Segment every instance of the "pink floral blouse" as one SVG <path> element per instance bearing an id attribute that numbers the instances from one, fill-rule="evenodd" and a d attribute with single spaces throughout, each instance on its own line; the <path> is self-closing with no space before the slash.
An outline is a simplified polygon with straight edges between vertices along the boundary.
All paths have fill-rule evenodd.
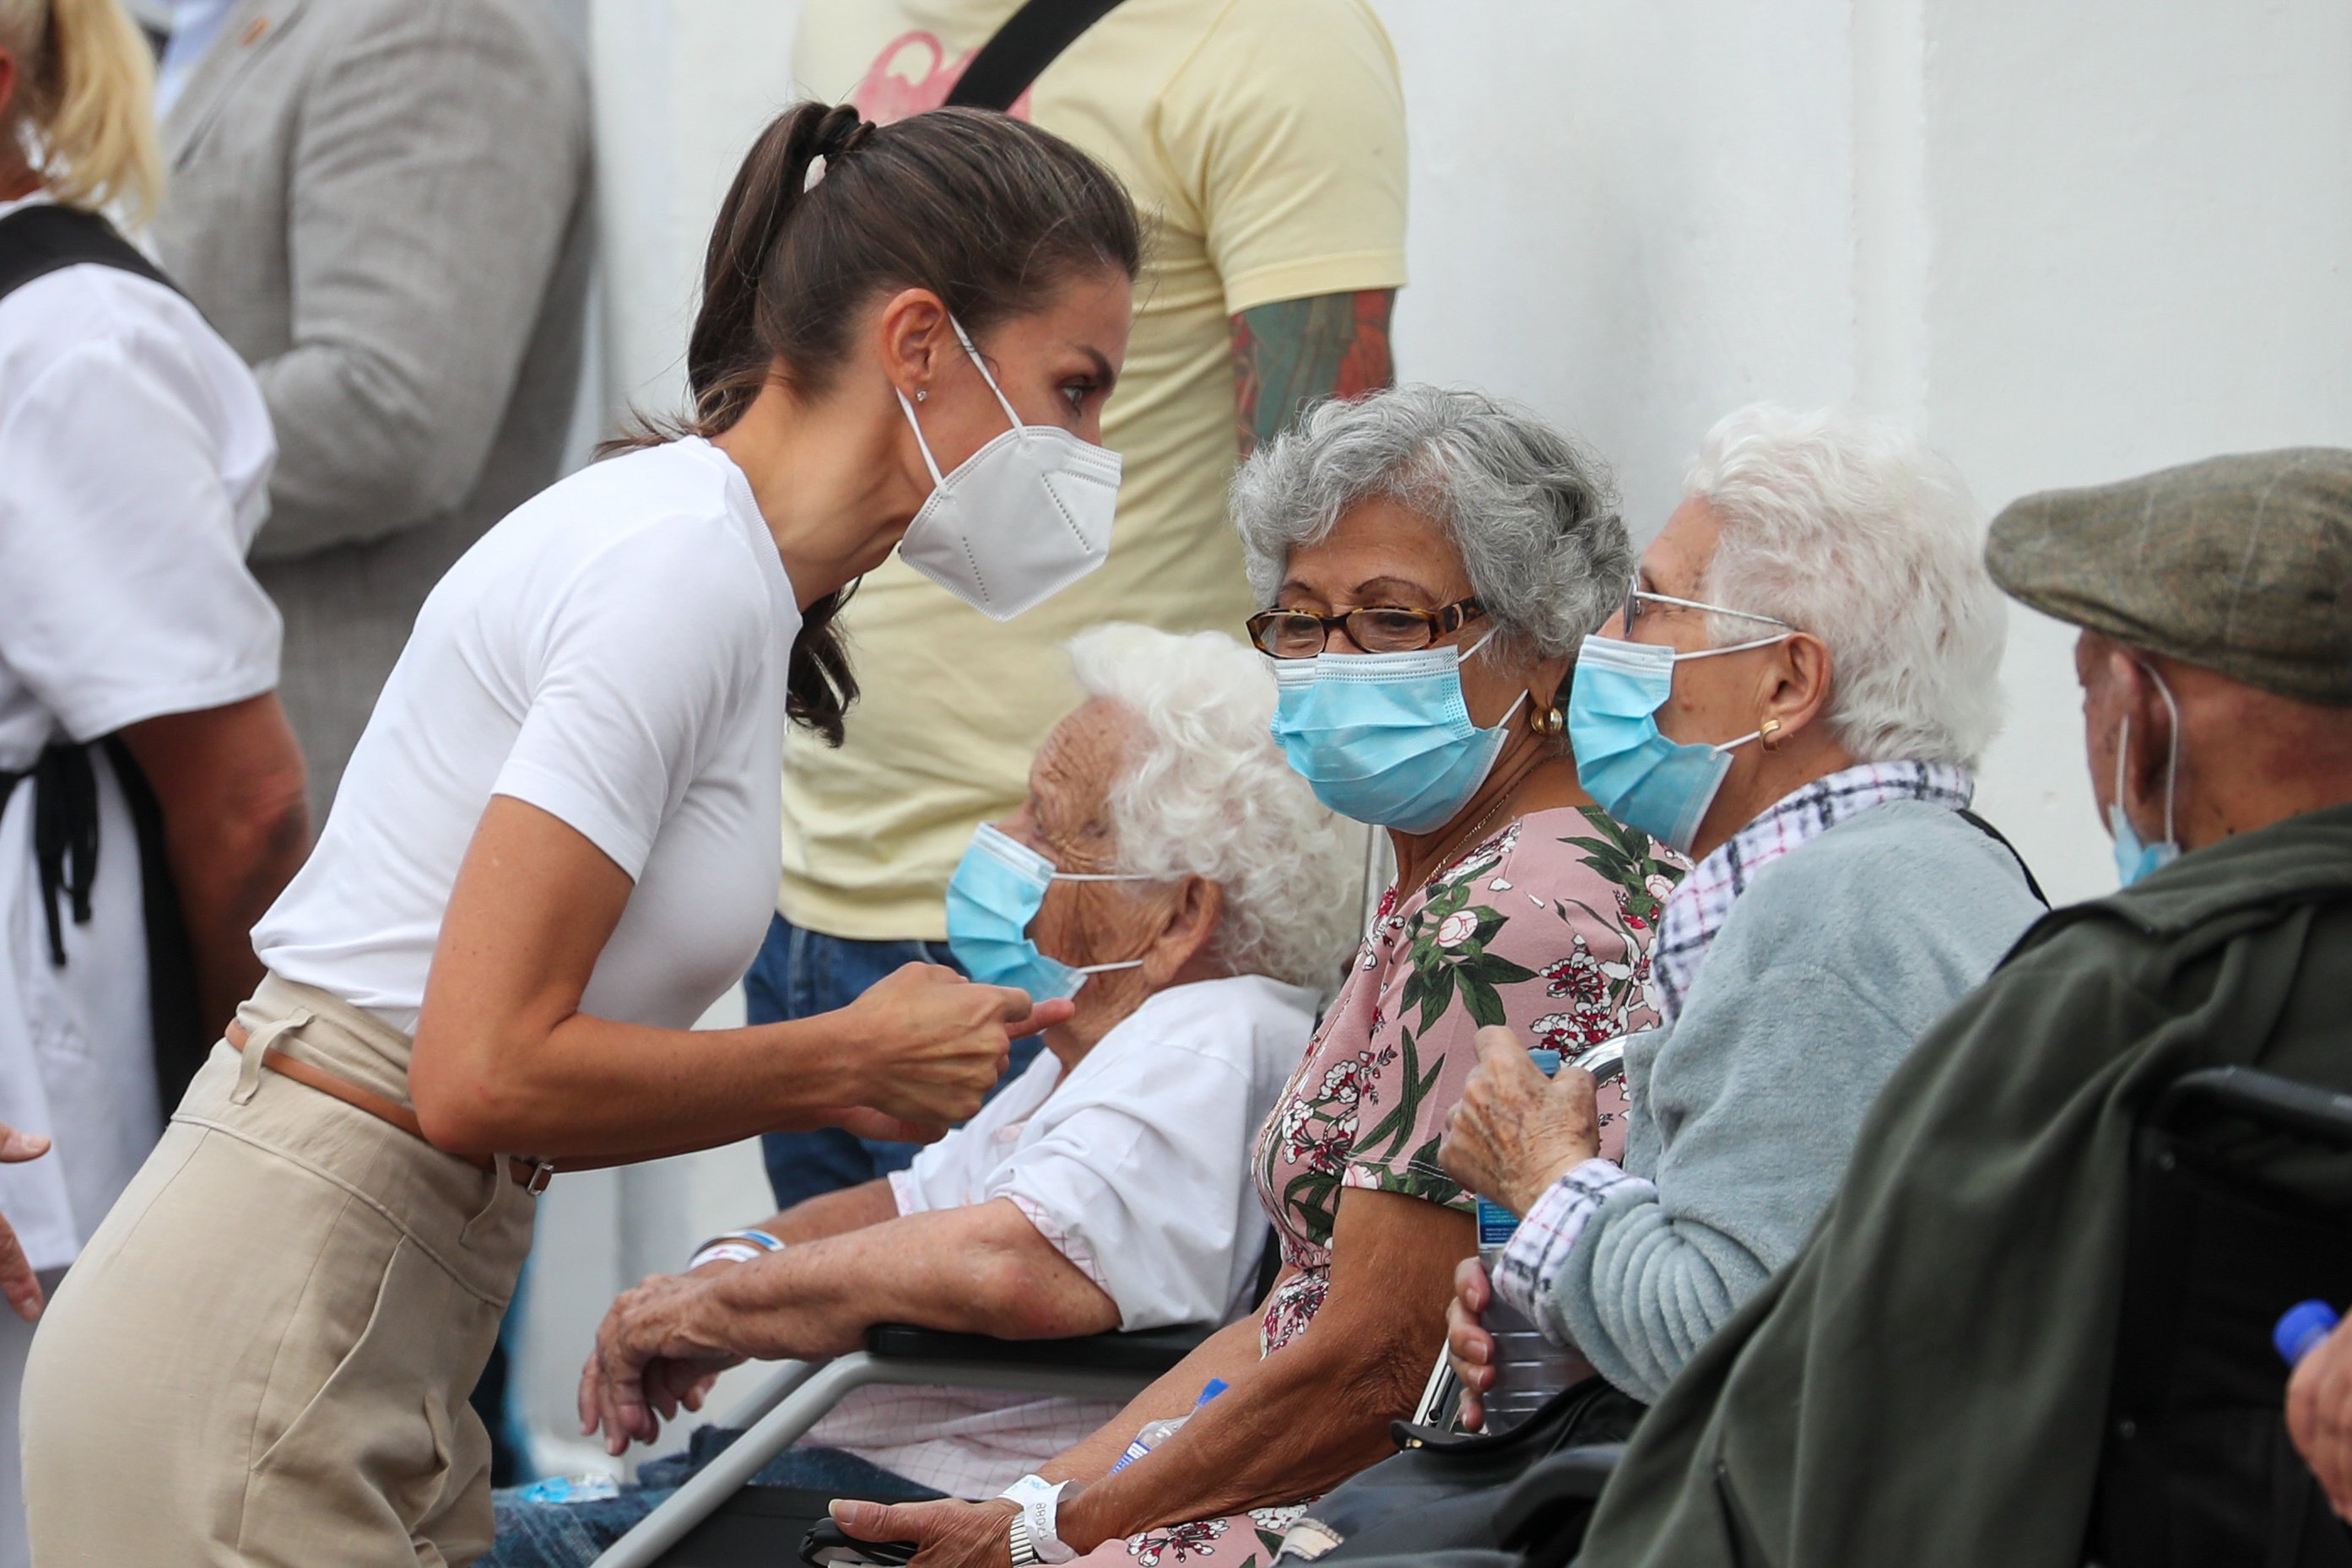
<path id="1" fill-rule="evenodd" d="M 1444 1121 L 1475 1063 L 1475 1031 L 1501 1024 L 1572 1060 L 1595 1045 L 1660 1023 L 1649 993 L 1649 950 L 1660 908 L 1685 868 L 1668 850 L 1591 807 L 1531 813 L 1468 851 L 1423 889 L 1386 893 L 1349 978 L 1258 1138 L 1254 1174 L 1286 1263 L 1297 1270 L 1268 1301 L 1260 1334 L 1265 1354 L 1289 1342 L 1312 1321 L 1328 1289 L 1334 1215 L 1341 1188 L 1372 1188 L 1466 1210 L 1473 1201 L 1437 1164 Z M 1603 1152 L 1614 1156 L 1622 1142 L 1622 1102 L 1612 1086 L 1603 1098 Z"/>

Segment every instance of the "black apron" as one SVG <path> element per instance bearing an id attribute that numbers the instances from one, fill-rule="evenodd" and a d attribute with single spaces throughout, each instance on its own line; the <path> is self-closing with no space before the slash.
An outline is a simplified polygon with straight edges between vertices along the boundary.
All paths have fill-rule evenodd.
<path id="1" fill-rule="evenodd" d="M 144 774 L 119 737 L 48 744 L 33 768 L 19 773 L 0 770 L 0 811 L 21 784 L 33 790 L 34 848 L 51 963 L 65 966 L 64 921 L 88 924 L 100 844 L 100 795 L 93 753 L 102 750 L 122 792 L 131 819 L 141 870 L 152 1030 L 160 1108 L 167 1120 L 208 1053 L 217 1031 L 205 1027 L 197 998 L 191 946 L 169 865 L 162 812 Z M 0 217 L 0 299 L 47 273 L 86 263 L 112 267 L 170 288 L 170 280 L 98 215 L 59 205 L 37 205 Z"/>

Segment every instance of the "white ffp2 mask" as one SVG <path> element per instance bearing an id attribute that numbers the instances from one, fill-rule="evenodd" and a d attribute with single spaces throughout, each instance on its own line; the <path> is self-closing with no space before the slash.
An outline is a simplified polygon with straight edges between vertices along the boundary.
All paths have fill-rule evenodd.
<path id="1" fill-rule="evenodd" d="M 1055 426 L 1024 425 L 1005 397 L 959 322 L 950 320 L 956 337 L 1004 411 L 1011 426 L 943 477 L 908 399 L 898 394 L 935 487 L 909 525 L 898 548 L 909 566 L 990 617 L 1003 622 L 1021 614 L 1096 569 L 1108 557 L 1122 466 L 1120 457 Z"/>

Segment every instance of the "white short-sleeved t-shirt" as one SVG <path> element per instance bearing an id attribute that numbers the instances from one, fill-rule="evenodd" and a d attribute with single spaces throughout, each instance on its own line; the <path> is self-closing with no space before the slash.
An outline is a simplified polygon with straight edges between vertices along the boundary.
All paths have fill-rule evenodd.
<path id="1" fill-rule="evenodd" d="M 91 742 L 148 719 L 234 704 L 273 690 L 278 676 L 280 620 L 243 559 L 264 517 L 276 445 L 253 375 L 188 302 L 165 286 L 114 268 L 85 263 L 48 273 L 0 298 L 0 772 L 26 772 L 52 741 Z M 0 1205 L 37 1268 L 70 1262 L 153 1144 L 160 1123 L 152 1062 L 142 903 L 134 826 L 104 754 L 96 755 L 100 846 L 89 923 L 61 922 L 66 964 L 52 963 L 32 844 L 35 789 L 20 784 L 0 814 L 0 1122 L 53 1136 L 57 1147 L 42 1160 L 0 1167 Z M 47 197 L 0 205 L 0 217 Z"/>
<path id="2" fill-rule="evenodd" d="M 1122 1330 L 1224 1321 L 1248 1308 L 1268 1226 L 1247 1174 L 1254 1143 L 1314 1031 L 1316 998 L 1311 992 L 1259 975 L 1188 984 L 1159 993 L 1115 1027 L 1063 1079 L 1060 1061 L 1045 1052 L 969 1121 L 889 1178 L 902 1215 L 1008 1199 L 1119 1308 Z M 859 1390 L 813 1431 L 810 1441 L 848 1449 L 909 1479 L 965 1497 L 990 1496 L 1093 1430 L 1117 1410 L 1101 1402 L 926 1388 Z"/>
<path id="3" fill-rule="evenodd" d="M 255 930 L 256 951 L 275 973 L 341 997 L 413 1033 L 445 910 L 467 847 L 493 794 L 535 805 L 576 829 L 634 879 L 632 894 L 583 999 L 596 1016 L 687 1028 L 748 966 L 764 933 L 779 869 L 779 794 L 788 658 L 802 620 L 777 550 L 740 468 L 719 448 L 692 437 L 602 462 L 561 481 L 509 514 L 470 549 L 430 595 L 360 741 L 311 859 Z"/>

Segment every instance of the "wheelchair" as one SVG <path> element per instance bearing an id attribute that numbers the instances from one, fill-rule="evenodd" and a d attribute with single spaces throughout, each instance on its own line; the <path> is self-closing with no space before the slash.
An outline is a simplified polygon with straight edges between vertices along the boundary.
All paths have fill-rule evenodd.
<path id="1" fill-rule="evenodd" d="M 2352 1537 L 2293 1447 L 2283 1421 L 2287 1369 L 2272 1348 L 2271 1329 L 2286 1308 L 2307 1299 L 2352 1303 L 2352 1099 L 2246 1068 L 2188 1072 L 2161 1093 L 2135 1131 L 2126 1269 L 2105 1428 L 2082 1561 L 2090 1568 L 2192 1568 L 2224 1563 L 2273 1568 L 2352 1568 Z M 1505 1551 L 1424 1553 L 1420 1561 L 1452 1568 L 1560 1568 L 1573 1560 L 1592 1507 L 1622 1458 L 1622 1444 L 1558 1451 L 1495 1495 L 1495 1524 Z M 1738 1561 L 1760 1563 L 1753 1543 L 1735 1543 Z"/>
<path id="2" fill-rule="evenodd" d="M 743 1433 L 595 1561 L 595 1568 L 760 1568 L 795 1563 L 802 1537 L 824 1514 L 831 1494 L 750 1484 L 759 1470 L 802 1438 L 849 1393 L 868 1385 L 943 1386 L 1074 1397 L 1130 1399 L 1177 1365 L 1218 1327 L 1199 1325 L 1043 1341 L 1014 1341 L 887 1323 L 868 1330 L 864 1350 L 828 1361 L 780 1363 L 763 1384 L 720 1422 Z M 1252 1300 L 1262 1300 L 1279 1271 L 1279 1252 L 1269 1231 Z"/>

